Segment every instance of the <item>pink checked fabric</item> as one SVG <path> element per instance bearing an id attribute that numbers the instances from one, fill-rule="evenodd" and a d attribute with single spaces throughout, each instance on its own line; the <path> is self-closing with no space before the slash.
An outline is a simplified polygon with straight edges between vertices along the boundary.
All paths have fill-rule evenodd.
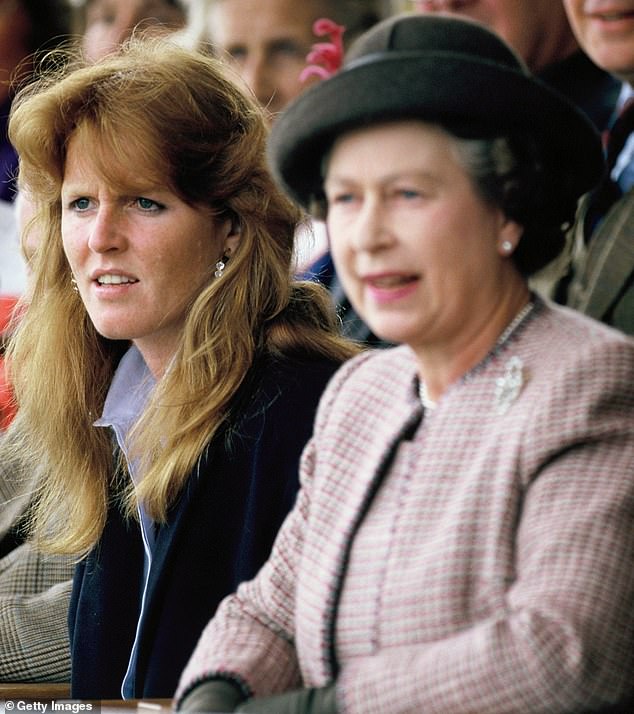
<path id="1" fill-rule="evenodd" d="M 179 686 L 179 696 L 199 681 L 220 672 L 240 677 L 257 696 L 301 686 L 321 686 L 336 679 L 339 709 L 346 714 L 527 714 L 592 711 L 624 701 L 634 694 L 634 341 L 571 310 L 542 304 L 507 345 L 445 394 L 434 412 L 421 416 L 414 359 L 406 347 L 362 355 L 343 366 L 322 398 L 314 433 L 302 461 L 302 492 L 279 535 L 271 557 L 258 576 L 225 601 L 203 634 Z M 523 362 L 524 385 L 504 414 L 496 409 L 496 387 L 514 356 Z"/>

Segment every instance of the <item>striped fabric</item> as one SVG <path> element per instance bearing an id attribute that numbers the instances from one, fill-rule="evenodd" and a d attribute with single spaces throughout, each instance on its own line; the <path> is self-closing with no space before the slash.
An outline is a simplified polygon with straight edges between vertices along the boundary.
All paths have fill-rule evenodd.
<path id="1" fill-rule="evenodd" d="M 313 437 L 303 456 L 301 496 L 279 535 L 272 556 L 257 577 L 224 602 L 204 633 L 182 678 L 177 699 L 199 681 L 223 672 L 237 677 L 258 696 L 301 686 L 322 686 L 336 679 L 339 711 L 348 714 L 485 714 L 585 712 L 621 704 L 634 695 L 634 341 L 573 311 L 540 303 L 533 315 L 507 344 L 445 393 L 433 413 L 422 414 L 413 356 L 406 347 L 360 356 L 341 368 L 322 399 Z M 514 357 L 521 361 L 523 380 L 519 391 L 501 411 L 497 394 Z"/>
<path id="2" fill-rule="evenodd" d="M 634 336 L 634 240 L 634 190 L 631 190 L 612 205 L 602 221 L 595 229 L 590 242 L 586 241 L 584 230 L 591 202 L 588 194 L 581 200 L 578 217 L 574 228 L 575 252 L 573 259 L 573 275 L 568 291 L 567 304 L 572 307 Z"/>

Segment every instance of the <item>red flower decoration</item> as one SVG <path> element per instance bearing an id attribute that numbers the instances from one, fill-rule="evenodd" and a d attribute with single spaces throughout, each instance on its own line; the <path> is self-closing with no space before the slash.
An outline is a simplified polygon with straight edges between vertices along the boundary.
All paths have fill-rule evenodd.
<path id="1" fill-rule="evenodd" d="M 319 37 L 331 35 L 331 42 L 314 43 L 306 59 L 309 64 L 300 75 L 300 81 L 303 82 L 313 75 L 326 79 L 335 74 L 340 68 L 343 62 L 344 51 L 342 38 L 346 28 L 327 18 L 322 18 L 315 21 L 312 32 Z"/>

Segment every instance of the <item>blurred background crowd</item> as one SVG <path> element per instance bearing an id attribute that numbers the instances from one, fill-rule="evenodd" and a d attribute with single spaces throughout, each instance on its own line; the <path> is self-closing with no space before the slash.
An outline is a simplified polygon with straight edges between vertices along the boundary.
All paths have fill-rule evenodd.
<path id="1" fill-rule="evenodd" d="M 586 115 L 604 140 L 606 163 L 605 175 L 580 201 L 576 220 L 567 227 L 564 248 L 547 265 L 530 277 L 530 288 L 544 298 L 572 307 L 627 334 L 634 335 L 634 206 L 631 199 L 634 180 L 634 124 L 631 112 L 634 75 L 634 35 L 625 37 L 615 55 L 602 51 L 585 29 L 582 0 L 0 0 L 0 340 L 0 431 L 6 429 L 16 415 L 12 392 L 3 372 L 4 341 L 19 318 L 14 308 L 29 289 L 29 262 L 38 248 L 37 227 L 32 223 L 33 201 L 17 179 L 19 158 L 8 137 L 8 122 L 14 98 L 19 89 L 74 56 L 93 64 L 117 50 L 130 36 L 165 35 L 182 47 L 222 59 L 264 111 L 269 127 L 318 77 L 301 78 L 313 45 L 333 39 L 315 35 L 315 21 L 324 18 L 344 27 L 342 53 L 375 24 L 400 13 L 454 15 L 482 23 L 507 42 L 538 80 L 564 95 Z M 305 214 L 295 230 L 293 273 L 324 284 L 337 311 L 342 335 L 364 346 L 388 347 L 390 341 L 373 333 L 351 304 L 340 283 L 331 254 L 325 222 Z M 50 637 L 48 663 L 30 671 L 22 660 L 15 670 L 0 671 L 0 679 L 21 676 L 36 681 L 67 680 L 70 667 L 65 625 L 74 562 L 67 558 L 41 570 L 39 593 L 53 592 L 47 617 L 60 625 Z M 0 519 L 0 557 L 11 550 L 15 519 Z M 616 0 L 612 13 L 634 14 L 634 2 Z M 618 146 L 612 139 L 617 126 Z"/>

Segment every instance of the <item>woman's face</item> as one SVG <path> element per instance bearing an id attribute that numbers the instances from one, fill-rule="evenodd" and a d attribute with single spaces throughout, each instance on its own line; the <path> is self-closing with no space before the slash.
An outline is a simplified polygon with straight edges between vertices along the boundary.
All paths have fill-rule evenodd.
<path id="1" fill-rule="evenodd" d="M 353 306 L 376 334 L 390 341 L 410 344 L 415 350 L 459 350 L 476 336 L 494 313 L 504 292 L 516 287 L 521 277 L 504 251 L 504 240 L 516 245 L 522 232 L 518 225 L 506 219 L 502 211 L 484 202 L 456 157 L 454 140 L 441 129 L 419 121 L 404 121 L 355 130 L 336 140 L 327 167 L 325 189 L 328 205 L 327 224 L 337 273 Z"/>
<path id="2" fill-rule="evenodd" d="M 175 351 L 191 304 L 213 277 L 215 264 L 223 254 L 235 248 L 238 238 L 229 234 L 229 222 L 218 225 L 208 210 L 187 205 L 166 186 L 145 178 L 132 152 L 129 166 L 121 168 L 121 183 L 126 189 L 116 189 L 105 179 L 93 160 L 96 145 L 93 131 L 83 131 L 74 134 L 69 143 L 62 187 L 62 236 L 64 250 L 89 316 L 98 332 L 109 339 L 131 340 L 137 345 L 153 373 L 160 376 Z"/>

